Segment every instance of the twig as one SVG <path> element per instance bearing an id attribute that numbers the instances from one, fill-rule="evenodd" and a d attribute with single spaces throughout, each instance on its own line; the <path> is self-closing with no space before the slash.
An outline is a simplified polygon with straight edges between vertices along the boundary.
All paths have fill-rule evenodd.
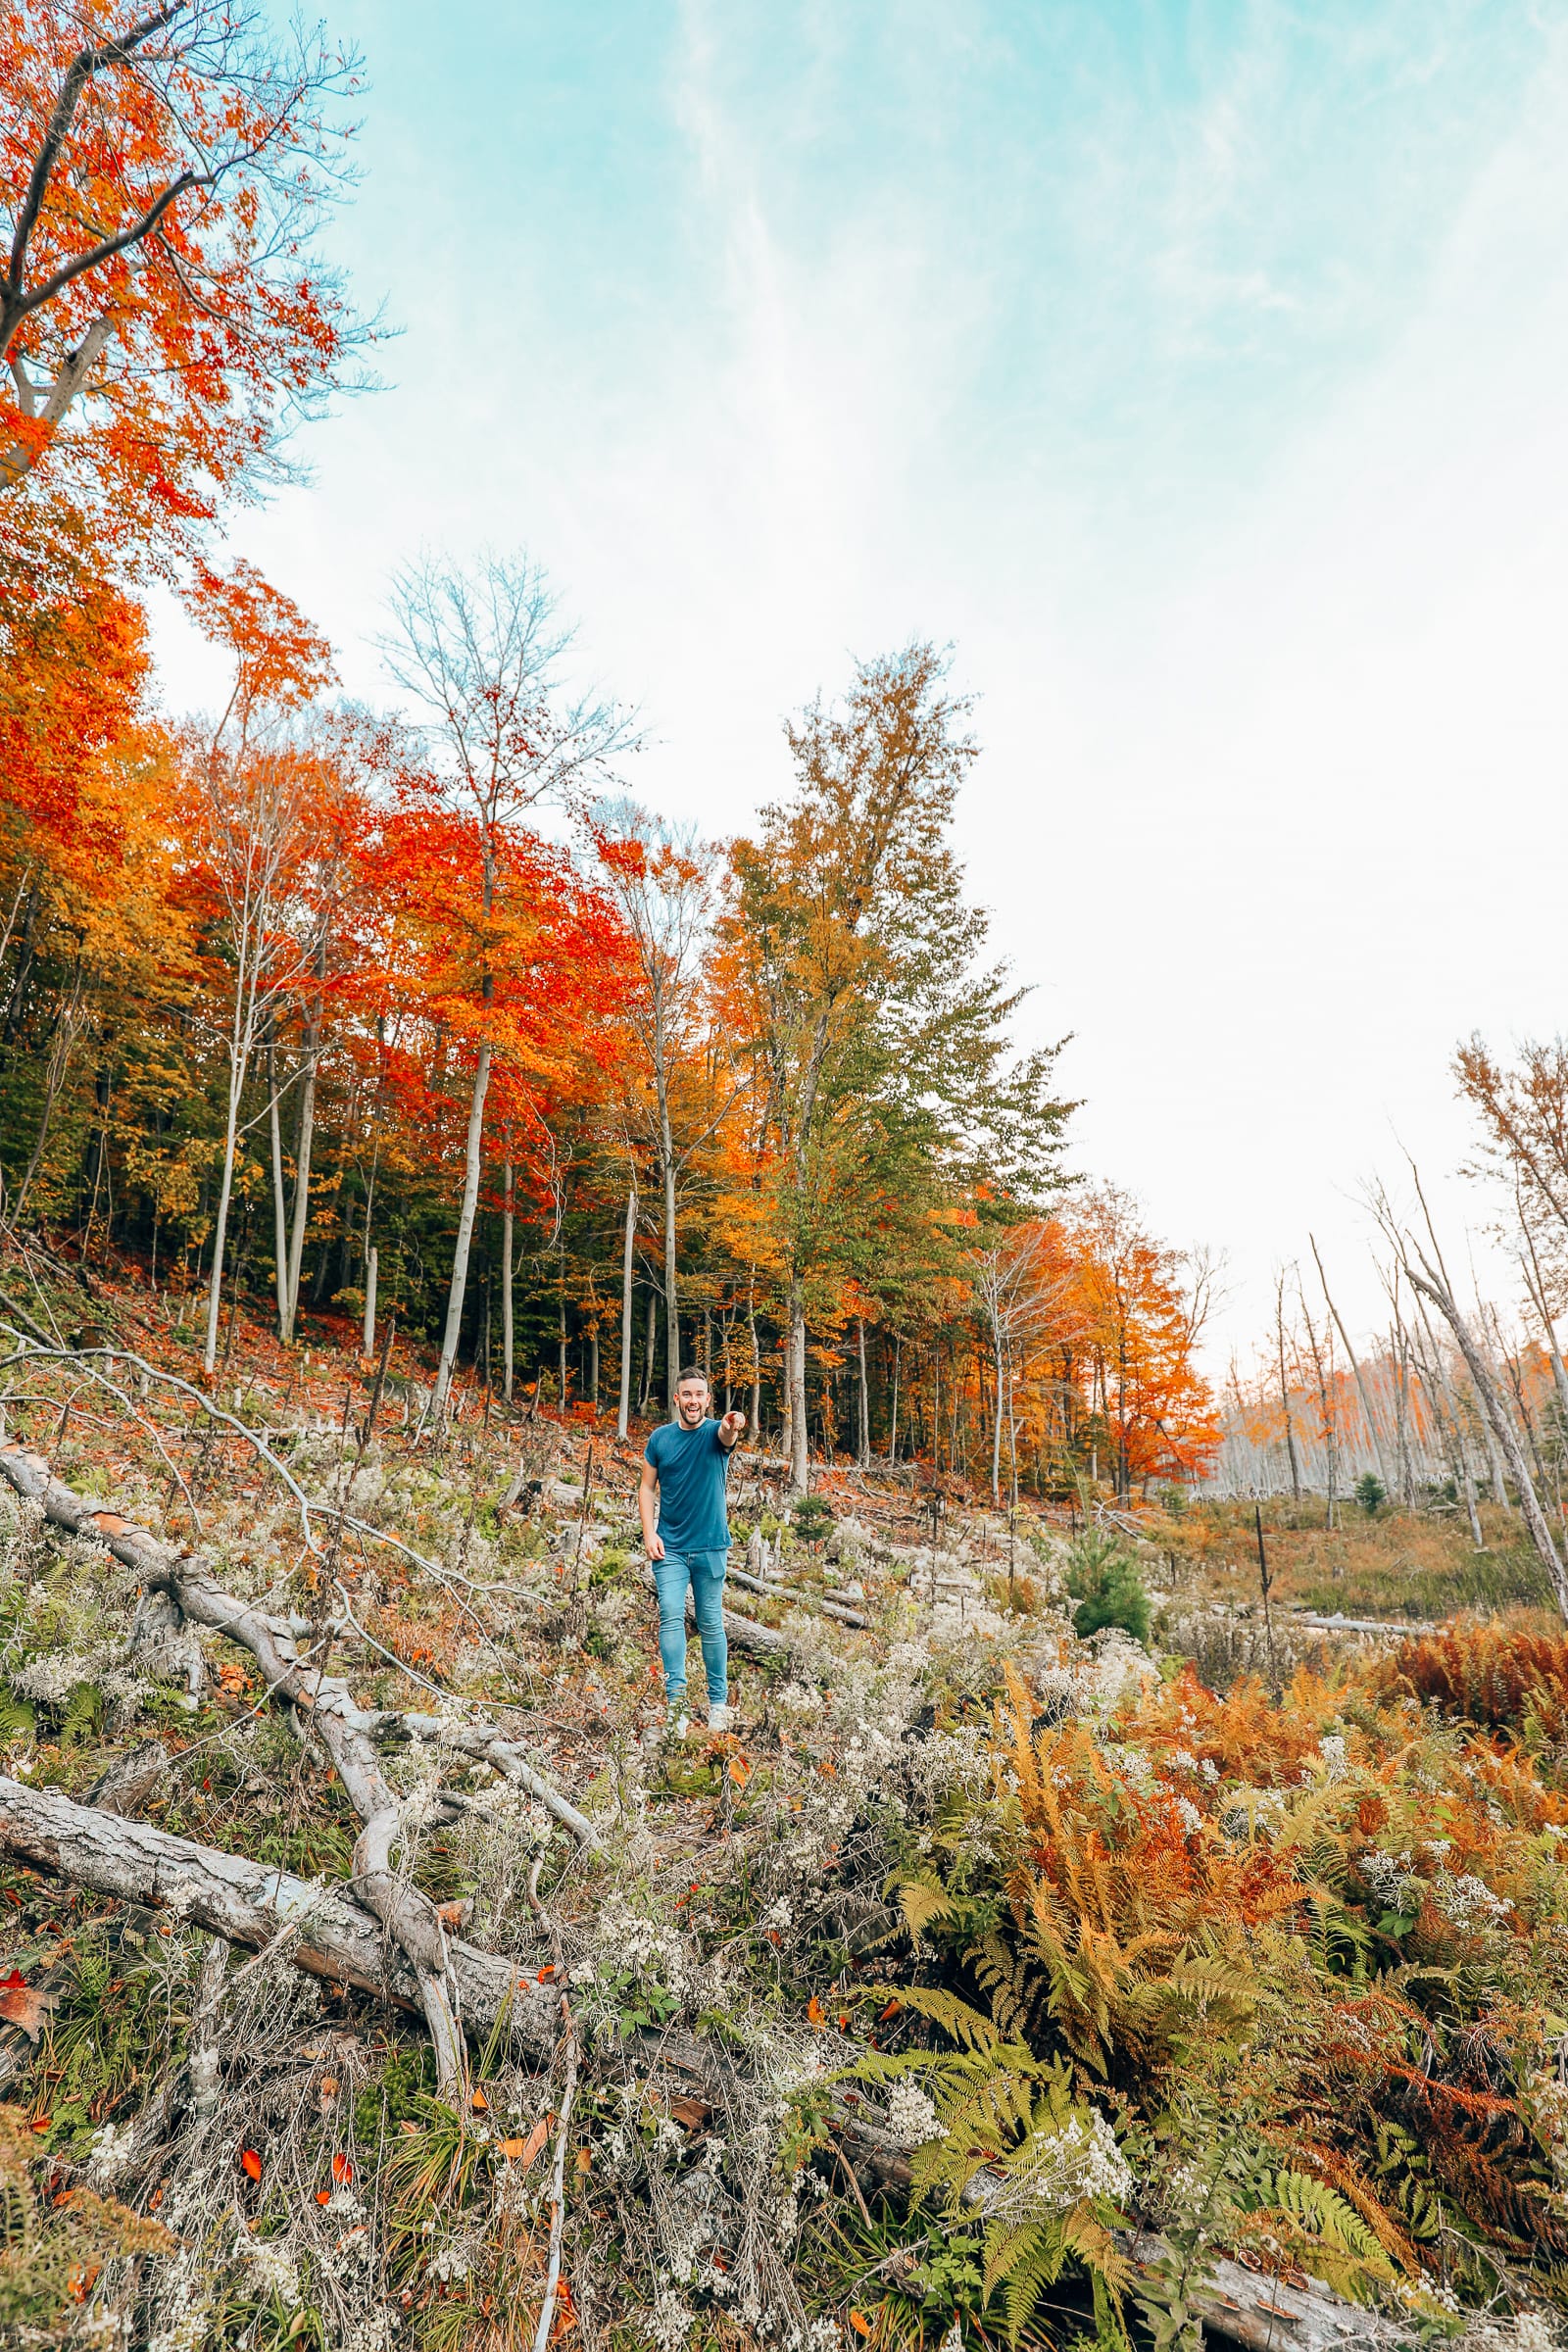
<path id="1" fill-rule="evenodd" d="M 193 1384 L 151 1364 L 137 1354 L 119 1348 L 100 1348 L 91 1349 L 46 1348 L 30 1346 L 24 1351 L 0 1361 L 0 1368 L 46 1355 L 88 1365 L 88 1359 L 95 1356 L 117 1357 L 134 1366 L 148 1378 L 160 1381 L 194 1398 L 211 1418 L 236 1431 L 284 1482 L 300 1506 L 304 1542 L 313 1555 L 319 1556 L 310 1527 L 311 1502 L 289 1471 L 259 1437 L 239 1418 L 220 1407 Z M 96 1375 L 125 1402 L 133 1417 L 141 1421 L 127 1397 L 102 1375 Z"/>
<path id="2" fill-rule="evenodd" d="M 532 2352 L 547 2352 L 557 2305 L 564 2235 L 565 2200 L 564 2176 L 566 2144 L 577 2078 L 577 2042 L 566 1991 L 563 1989 L 561 1997 L 562 2038 L 565 2053 L 565 2076 L 556 2144 L 552 2186 L 550 2250 L 545 2292 Z"/>
<path id="3" fill-rule="evenodd" d="M 116 1357 L 122 1350 L 76 1351 L 34 1345 L 19 1355 L 6 1359 L 0 1368 L 36 1359 L 40 1355 L 80 1362 L 84 1374 L 115 1396 L 138 1426 L 147 1432 L 184 1496 L 199 1535 L 204 1532 L 200 1512 L 181 1473 L 167 1448 L 156 1425 L 141 1415 L 126 1393 L 105 1373 L 83 1358 L 90 1352 L 104 1352 Z M 54 1442 L 57 1446 L 64 1430 L 66 1415 L 74 1399 L 70 1397 Z M 126 1357 L 139 1365 L 141 1359 Z"/>

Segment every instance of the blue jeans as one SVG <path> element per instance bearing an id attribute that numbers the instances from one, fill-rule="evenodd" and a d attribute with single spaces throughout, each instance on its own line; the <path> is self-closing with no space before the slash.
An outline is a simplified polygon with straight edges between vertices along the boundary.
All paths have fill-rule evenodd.
<path id="1" fill-rule="evenodd" d="M 710 1703 L 722 1705 L 727 1699 L 727 1644 L 722 1616 L 722 1597 L 728 1556 L 727 1550 L 669 1552 L 652 1564 L 660 1605 L 659 1640 L 668 1700 L 683 1698 L 687 1685 L 687 1649 L 685 1604 L 688 1582 L 692 1592 Z"/>

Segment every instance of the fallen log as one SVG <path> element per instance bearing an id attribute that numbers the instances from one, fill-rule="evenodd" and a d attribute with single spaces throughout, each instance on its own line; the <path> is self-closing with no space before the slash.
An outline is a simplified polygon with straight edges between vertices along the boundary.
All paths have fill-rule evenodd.
<path id="1" fill-rule="evenodd" d="M 287 1959 L 305 1972 L 383 1998 L 416 2015 L 425 2014 L 417 1975 L 408 1956 L 389 1943 L 382 1922 L 341 1889 L 310 1883 L 286 1871 L 201 1845 L 142 1822 L 76 1803 L 62 1792 L 0 1777 L 0 1852 L 74 1886 L 173 1915 L 242 1948 L 260 1951 L 284 1936 Z M 465 2022 L 476 2038 L 492 2031 L 505 2010 L 517 2039 L 542 2054 L 555 2047 L 557 1996 L 503 1959 L 453 1937 L 448 1950 Z"/>
<path id="2" fill-rule="evenodd" d="M 402 1807 L 381 1768 L 372 1740 L 387 1725 L 386 1713 L 358 1708 L 345 1679 L 328 1675 L 300 1654 L 289 1621 L 270 1615 L 226 1592 L 198 1555 L 178 1553 L 115 1512 L 97 1508 L 53 1477 L 46 1459 L 18 1444 L 0 1448 L 0 1472 L 16 1491 L 40 1504 L 50 1522 L 100 1542 L 141 1576 L 149 1589 L 169 1593 L 186 1619 L 220 1632 L 250 1652 L 260 1667 L 272 1702 L 307 1718 L 364 1824 L 353 1854 L 353 1885 L 404 1953 L 416 1973 L 435 2051 L 440 2092 L 455 2103 L 466 2089 L 467 2059 L 446 1929 L 435 1903 L 392 1867 L 392 1854 L 405 1834 Z"/>
<path id="3" fill-rule="evenodd" d="M 99 1542 L 156 1591 L 166 1592 L 184 1614 L 227 1636 L 249 1650 L 268 1676 L 270 1691 L 294 1703 L 284 1685 L 284 1669 L 299 1663 L 298 1643 L 314 1631 L 307 1619 L 266 1613 L 234 1598 L 213 1580 L 201 1555 L 177 1553 L 119 1514 L 98 1508 L 54 1478 L 44 1458 L 18 1444 L 0 1447 L 0 1475 L 23 1496 L 38 1503 L 51 1523 Z M 523 1749 L 497 1726 L 476 1718 L 470 1724 L 415 1710 L 354 1710 L 360 1728 L 369 1735 L 431 1740 L 487 1762 L 533 1796 L 581 1842 L 592 1848 L 598 1842 L 591 1823 L 528 1760 Z M 329 1692 L 347 1687 L 309 1668 L 313 1693 L 317 1684 Z M 318 1635 L 336 1635 L 349 1620 L 333 1617 L 314 1629 Z M 182 1593 L 188 1587 L 193 1606 L 186 1608 Z"/>
<path id="4" fill-rule="evenodd" d="M 258 1952 L 271 1948 L 298 1970 L 363 1991 L 429 2023 L 417 1975 L 405 1953 L 390 1945 L 380 1921 L 345 1892 L 74 1801 L 59 1791 L 0 1777 L 0 1853 L 78 1888 L 175 1916 L 238 1947 Z M 1349 2352 L 1405 2342 L 1404 2330 L 1316 2287 L 1297 2290 L 1222 2258 L 1192 2299 L 1208 2334 L 1251 2352 Z M 454 1936 L 447 1947 L 465 2027 L 477 2041 L 488 2037 L 502 2019 L 514 2043 L 542 2062 L 554 2056 L 560 2036 L 560 1988 L 553 1969 L 543 1984 L 529 1964 L 507 1960 Z M 832 2120 L 833 2136 L 858 2174 L 881 2189 L 906 2194 L 912 2178 L 906 2153 L 839 2091 Z M 706 2106 L 717 2105 L 723 2054 L 685 2034 L 645 2032 L 632 2036 L 643 2064 L 691 2087 Z M 1146 2233 L 1126 2241 L 1133 2260 L 1152 2264 L 1167 2252 L 1162 2240 Z M 988 2177 L 971 2184 L 969 2203 L 983 2204 Z"/>

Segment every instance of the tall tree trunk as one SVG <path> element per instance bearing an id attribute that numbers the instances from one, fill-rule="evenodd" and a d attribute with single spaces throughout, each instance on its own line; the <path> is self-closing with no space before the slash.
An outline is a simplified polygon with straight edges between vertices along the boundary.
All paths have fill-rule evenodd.
<path id="1" fill-rule="evenodd" d="M 666 1401 L 668 1411 L 673 1415 L 675 1392 L 681 1367 L 676 1263 L 677 1250 L 674 1157 L 666 1115 L 662 1119 L 663 1245 L 665 1318 Z"/>
<path id="2" fill-rule="evenodd" d="M 635 1182 L 630 1181 L 628 1187 L 623 1238 L 621 1330 L 621 1350 L 617 1411 L 617 1438 L 622 1441 L 628 1437 L 633 1345 L 634 1241 L 638 1202 Z"/>
<path id="3" fill-rule="evenodd" d="M 1512 1472 L 1523 1516 L 1537 1553 L 1548 1577 L 1560 1614 L 1568 1621 L 1568 1573 L 1559 1554 L 1515 1432 L 1477 1341 L 1443 1276 L 1424 1262 L 1420 1273 L 1406 1263 L 1406 1276 L 1416 1290 L 1426 1296 L 1445 1317 L 1465 1360 L 1475 1393 L 1490 1431 Z"/>
<path id="4" fill-rule="evenodd" d="M 1487 1548 L 1478 1511 L 1475 1488 L 1470 1469 L 1467 1441 L 1424 1304 L 1417 1294 L 1418 1310 L 1431 1353 L 1420 1358 L 1420 1369 L 1429 1394 L 1435 1402 L 1448 1447 L 1455 1486 L 1464 1498 L 1475 1550 L 1479 1553 Z"/>
<path id="5" fill-rule="evenodd" d="M 1395 1493 L 1362 1371 L 1343 1320 L 1328 1289 L 1326 1277 L 1314 1238 L 1308 1235 L 1328 1308 L 1347 1350 L 1361 1406 L 1371 1447 L 1385 1494 Z"/>
<path id="6" fill-rule="evenodd" d="M 37 1138 L 12 1214 L 13 1220 L 20 1220 L 45 1151 L 53 1116 L 79 1024 L 79 1012 L 83 989 L 83 975 L 78 964 L 71 1005 L 58 1024 L 47 1072 L 44 1103 Z"/>
<path id="7" fill-rule="evenodd" d="M 788 1375 L 790 1405 L 790 1475 L 792 1491 L 801 1494 L 808 1493 L 809 1483 L 806 1382 L 807 1334 L 802 1287 L 798 1277 L 791 1280 L 789 1323 Z"/>
<path id="8" fill-rule="evenodd" d="M 895 1334 L 893 1377 L 891 1387 L 889 1433 L 887 1458 L 890 1466 L 896 1464 L 897 1458 L 902 1354 L 902 1335 Z"/>
<path id="9" fill-rule="evenodd" d="M 1300 1500 L 1300 1470 L 1295 1436 L 1286 1366 L 1283 1310 L 1284 1275 L 1282 1271 L 1277 1277 L 1276 1294 L 1276 1327 L 1279 1385 L 1294 1503 L 1298 1505 Z"/>
<path id="10" fill-rule="evenodd" d="M 749 1432 L 754 1443 L 759 1437 L 760 1429 L 761 1393 L 760 1353 L 755 1307 L 755 1276 L 749 1294 L 748 1322 L 751 1342 L 752 1373 L 750 1388 Z"/>
<path id="11" fill-rule="evenodd" d="M 1001 1460 L 1004 1380 L 1003 1348 L 1000 1333 L 994 1336 L 994 1356 L 993 1367 L 995 1391 L 995 1405 L 991 1482 L 993 1505 L 1000 1508 L 1001 1494 Z"/>
<path id="12" fill-rule="evenodd" d="M 558 1266 L 558 1397 L 560 1409 L 564 1413 L 566 1403 L 568 1372 L 568 1339 L 564 1285 L 564 1230 L 563 1225 Z"/>
<path id="13" fill-rule="evenodd" d="M 869 1401 L 864 1318 L 858 1316 L 857 1329 L 858 1384 L 858 1464 L 862 1469 L 868 1466 L 871 1458 Z"/>
<path id="14" fill-rule="evenodd" d="M 503 1394 L 509 1406 L 513 1398 L 514 1380 L 514 1174 L 511 1152 L 511 1129 L 507 1133 L 507 1155 L 504 1167 L 504 1200 L 502 1224 L 502 1314 L 503 1336 Z"/>
<path id="15" fill-rule="evenodd" d="M 375 1348 L 378 1265 L 378 1250 L 372 1244 L 367 1254 L 366 1287 L 363 1340 L 363 1352 L 368 1357 L 372 1356 Z"/>
<path id="16" fill-rule="evenodd" d="M 274 1230 L 274 1279 L 279 1334 L 283 1334 L 288 1318 L 288 1227 L 282 1149 L 279 1089 L 277 1085 L 275 1041 L 270 1037 L 268 1046 L 269 1120 L 271 1160 Z"/>
<path id="17" fill-rule="evenodd" d="M 319 996 L 313 1004 L 304 1043 L 304 1066 L 295 1153 L 296 1168 L 291 1211 L 286 1304 L 279 1335 L 286 1346 L 292 1344 L 297 1316 L 303 1254 L 309 1211 L 309 1200 L 317 1081 L 320 1050 L 322 1004 Z M 324 975 L 325 945 L 323 939 L 318 953 L 318 977 Z"/>
<path id="18" fill-rule="evenodd" d="M 639 1410 L 645 1414 L 651 1410 L 655 1387 L 655 1370 L 657 1358 L 659 1295 L 655 1286 L 650 1282 L 646 1338 L 639 1401 Z"/>
<path id="19" fill-rule="evenodd" d="M 216 1218 L 203 1363 L 205 1374 L 211 1380 L 216 1364 L 224 1253 L 237 1144 L 238 1119 L 248 1059 L 236 1039 L 231 1056 L 223 1155 L 218 1210 Z"/>
<path id="20" fill-rule="evenodd" d="M 479 1048 L 466 1133 L 465 1181 L 440 1361 L 430 1411 L 437 1424 L 445 1418 L 460 1339 L 468 1265 L 481 1173 L 483 1121 L 491 1065 L 491 1044 L 486 1038 Z"/>

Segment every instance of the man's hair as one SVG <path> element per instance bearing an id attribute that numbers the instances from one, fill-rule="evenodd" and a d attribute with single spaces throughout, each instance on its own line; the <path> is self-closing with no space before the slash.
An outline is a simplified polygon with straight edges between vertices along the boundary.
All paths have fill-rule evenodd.
<path id="1" fill-rule="evenodd" d="M 676 1383 L 677 1389 L 693 1382 L 701 1382 L 704 1386 L 709 1386 L 709 1376 L 701 1367 L 693 1365 L 686 1367 L 679 1372 Z"/>

